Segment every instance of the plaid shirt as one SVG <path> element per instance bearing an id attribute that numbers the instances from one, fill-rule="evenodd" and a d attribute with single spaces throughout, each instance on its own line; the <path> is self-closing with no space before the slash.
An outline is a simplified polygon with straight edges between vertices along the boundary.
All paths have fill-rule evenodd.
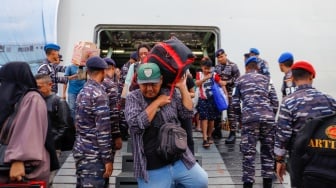
<path id="1" fill-rule="evenodd" d="M 144 97 L 139 89 L 137 89 L 127 95 L 126 101 L 125 114 L 126 120 L 129 126 L 132 139 L 132 144 L 134 163 L 134 172 L 135 178 L 142 178 L 148 181 L 149 177 L 146 169 L 147 163 L 144 150 L 143 140 L 143 136 L 145 131 L 151 124 L 148 119 L 148 116 L 145 110 L 149 104 L 146 101 Z M 191 118 L 193 114 L 193 111 L 188 110 L 183 106 L 181 97 L 179 96 L 178 92 L 174 92 L 172 98 L 171 103 L 164 106 L 159 109 L 165 114 L 167 119 L 175 119 L 179 118 L 184 119 Z M 189 149 L 183 154 L 182 159 L 181 159 L 188 169 L 192 168 L 196 161 L 193 155 Z M 161 94 L 169 95 L 169 89 L 161 89 Z"/>

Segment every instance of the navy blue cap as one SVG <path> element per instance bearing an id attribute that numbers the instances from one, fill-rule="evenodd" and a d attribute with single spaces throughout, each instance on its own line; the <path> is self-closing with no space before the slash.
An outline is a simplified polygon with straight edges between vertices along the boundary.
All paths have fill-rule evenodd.
<path id="1" fill-rule="evenodd" d="M 253 54 L 259 55 L 260 53 L 258 49 L 256 48 L 250 48 L 250 53 L 255 53 Z"/>
<path id="2" fill-rule="evenodd" d="M 250 57 L 245 61 L 245 65 L 246 67 L 249 63 L 253 62 L 256 62 L 257 64 L 257 57 L 253 56 L 251 57 Z"/>
<path id="3" fill-rule="evenodd" d="M 98 69 L 104 69 L 108 68 L 108 66 L 106 62 L 101 58 L 98 56 L 94 56 L 92 57 L 91 57 L 87 60 L 86 64 L 87 68 Z"/>
<path id="4" fill-rule="evenodd" d="M 224 49 L 218 49 L 215 53 L 215 57 L 219 57 L 217 56 L 221 55 L 225 53 Z"/>
<path id="5" fill-rule="evenodd" d="M 44 46 L 44 51 L 48 51 L 46 50 L 50 49 L 58 51 L 60 50 L 60 46 L 56 44 L 52 43 L 49 43 Z"/>
<path id="6" fill-rule="evenodd" d="M 111 65 L 115 67 L 116 65 L 115 61 L 112 59 L 107 57 L 103 59 L 105 60 L 104 61 L 109 65 Z"/>
<path id="7" fill-rule="evenodd" d="M 278 60 L 279 63 L 284 63 L 286 61 L 293 61 L 294 59 L 293 55 L 289 52 L 285 52 L 281 54 Z"/>
<path id="8" fill-rule="evenodd" d="M 133 52 L 132 54 L 131 52 L 130 58 L 135 60 L 136 62 L 138 59 L 138 53 L 137 52 Z"/>

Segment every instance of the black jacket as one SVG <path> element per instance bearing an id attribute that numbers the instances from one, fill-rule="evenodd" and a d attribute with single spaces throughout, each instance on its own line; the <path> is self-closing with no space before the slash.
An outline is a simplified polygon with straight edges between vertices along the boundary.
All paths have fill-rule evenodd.
<path id="1" fill-rule="evenodd" d="M 70 110 L 68 105 L 66 101 L 65 100 L 61 100 L 56 94 L 53 94 L 45 98 L 47 104 L 48 116 L 49 124 L 51 128 L 52 135 L 56 149 L 65 150 L 70 150 L 72 149 L 75 138 L 75 133 L 74 122 L 71 116 Z"/>
<path id="2" fill-rule="evenodd" d="M 336 145 L 335 136 L 335 132 L 332 127 L 336 125 L 336 113 L 326 116 L 321 117 L 317 117 L 313 119 L 309 119 L 303 127 L 298 131 L 294 141 L 290 157 L 291 173 L 292 186 L 300 187 L 302 183 L 303 176 L 308 175 L 323 179 L 328 180 L 334 181 L 336 177 Z"/>

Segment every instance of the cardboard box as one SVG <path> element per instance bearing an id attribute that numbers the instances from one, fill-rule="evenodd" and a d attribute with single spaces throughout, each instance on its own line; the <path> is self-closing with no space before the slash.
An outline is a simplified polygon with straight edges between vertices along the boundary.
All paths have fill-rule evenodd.
<path id="1" fill-rule="evenodd" d="M 100 55 L 100 51 L 94 43 L 90 42 L 88 42 L 80 41 L 79 43 L 74 46 L 73 54 L 72 59 L 72 63 L 79 66 L 85 66 L 86 62 L 88 58 L 94 56 L 98 56 Z"/>

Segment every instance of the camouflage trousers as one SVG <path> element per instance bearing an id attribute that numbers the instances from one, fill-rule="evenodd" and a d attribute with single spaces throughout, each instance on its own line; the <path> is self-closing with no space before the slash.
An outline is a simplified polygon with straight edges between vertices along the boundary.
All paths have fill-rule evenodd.
<path id="1" fill-rule="evenodd" d="M 105 171 L 105 166 L 103 162 L 97 159 L 88 159 L 83 157 L 83 154 L 74 154 L 74 156 L 76 167 L 76 175 L 77 179 L 76 188 L 103 188 L 108 187 L 108 179 L 103 178 L 103 175 Z"/>
<path id="2" fill-rule="evenodd" d="M 243 124 L 242 127 L 240 149 L 243 155 L 242 167 L 243 171 L 242 182 L 254 182 L 255 172 L 256 146 L 258 139 L 260 142 L 260 148 L 261 170 L 261 176 L 264 178 L 272 178 L 274 173 L 274 137 L 275 131 L 274 122 L 250 122 L 252 123 Z"/>
<path id="3" fill-rule="evenodd" d="M 233 106 L 232 105 L 232 99 L 231 95 L 232 97 L 231 93 L 228 98 L 229 100 L 229 106 L 227 110 L 227 114 L 229 125 L 230 131 L 236 131 L 237 129 L 238 123 L 236 119 L 236 117 Z"/>

